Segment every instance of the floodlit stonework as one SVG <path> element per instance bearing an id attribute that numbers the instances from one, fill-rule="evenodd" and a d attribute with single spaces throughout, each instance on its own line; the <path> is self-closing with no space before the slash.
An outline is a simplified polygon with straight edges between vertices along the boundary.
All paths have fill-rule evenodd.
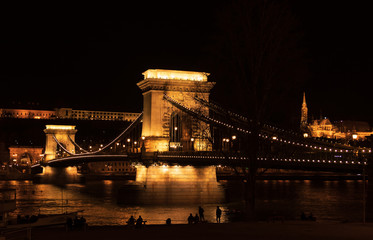
<path id="1" fill-rule="evenodd" d="M 46 129 L 44 131 L 46 135 L 46 143 L 44 159 L 46 161 L 48 161 L 56 158 L 56 152 L 58 148 L 58 146 L 55 140 L 54 141 L 54 137 L 61 143 L 66 150 L 72 153 L 75 153 L 75 147 L 72 141 L 75 141 L 75 135 L 77 131 L 73 125 L 46 125 Z"/>
<path id="2" fill-rule="evenodd" d="M 150 69 L 143 73 L 144 79 L 137 84 L 143 93 L 143 120 L 142 137 L 145 137 L 145 145 L 146 151 L 152 152 L 159 151 L 179 150 L 186 151 L 190 150 L 203 151 L 211 151 L 212 147 L 208 139 L 211 135 L 208 125 L 189 116 L 170 104 L 164 97 L 165 94 L 177 101 L 185 106 L 200 112 L 207 116 L 209 113 L 208 108 L 202 105 L 193 98 L 196 97 L 209 101 L 209 97 L 210 91 L 215 84 L 214 82 L 208 82 L 207 77 L 209 73 L 199 72 Z"/>
<path id="3" fill-rule="evenodd" d="M 308 124 L 308 109 L 306 104 L 305 93 L 303 95 L 303 101 L 301 111 L 301 119 L 300 124 L 301 130 L 307 133 L 307 136 L 309 133 L 311 137 L 321 137 L 338 139 L 355 140 L 365 140 L 367 136 L 369 136 L 373 134 L 372 130 L 368 123 L 363 121 L 359 121 L 343 120 L 332 123 L 329 119 L 325 117 L 323 118 L 312 120 L 312 122 Z"/>

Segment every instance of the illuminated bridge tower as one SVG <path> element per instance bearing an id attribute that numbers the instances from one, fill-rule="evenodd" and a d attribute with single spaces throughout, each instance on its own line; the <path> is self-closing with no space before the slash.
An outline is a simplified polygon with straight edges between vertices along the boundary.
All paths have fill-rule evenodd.
<path id="1" fill-rule="evenodd" d="M 208 82 L 207 77 L 210 73 L 200 72 L 152 69 L 149 69 L 143 73 L 144 79 L 137 84 L 143 93 L 143 116 L 142 137 L 145 137 L 145 147 L 148 152 L 176 150 L 183 151 L 188 151 L 192 150 L 199 151 L 210 151 L 212 147 L 208 139 L 210 136 L 210 129 L 208 124 L 201 122 L 182 112 L 164 99 L 164 93 L 186 107 L 193 109 L 207 116 L 209 113 L 208 108 L 202 105 L 193 98 L 197 97 L 209 102 L 209 97 L 210 91 L 215 84 L 214 82 Z"/>
<path id="2" fill-rule="evenodd" d="M 56 158 L 57 144 L 54 138 L 56 138 L 62 145 L 66 150 L 72 153 L 75 153 L 75 147 L 72 141 L 75 141 L 75 135 L 77 131 L 74 126 L 70 125 L 46 125 L 46 129 L 44 129 L 44 131 L 46 135 L 46 142 L 44 160 L 47 161 L 51 160 Z"/>

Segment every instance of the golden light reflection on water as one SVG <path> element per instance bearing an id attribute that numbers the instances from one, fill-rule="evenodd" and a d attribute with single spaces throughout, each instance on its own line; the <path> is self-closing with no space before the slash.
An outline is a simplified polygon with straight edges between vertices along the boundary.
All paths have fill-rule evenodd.
<path id="1" fill-rule="evenodd" d="M 54 167 L 47 166 L 43 167 L 43 172 L 39 175 L 41 175 L 41 180 L 45 182 L 51 183 L 59 183 L 57 182 L 65 183 L 78 182 L 79 180 L 79 175 L 77 169 L 77 167 L 55 168 L 55 167 Z"/>
<path id="2" fill-rule="evenodd" d="M 231 199 L 231 195 L 242 190 L 242 186 L 231 182 L 226 182 L 225 188 L 229 187 L 226 203 L 195 204 L 195 203 L 175 205 L 169 203 L 163 204 L 120 204 L 117 197 L 118 190 L 132 182 L 126 181 L 105 181 L 88 181 L 83 184 L 67 184 L 63 186 L 58 186 L 51 184 L 36 184 L 31 181 L 0 181 L 0 188 L 15 188 L 17 193 L 17 209 L 12 214 L 15 218 L 17 214 L 28 215 L 43 213 L 59 213 L 66 211 L 84 210 L 83 214 L 90 225 L 123 225 L 132 214 L 136 217 L 140 215 L 151 224 L 164 224 L 166 219 L 170 217 L 173 223 L 187 223 L 187 217 L 191 212 L 194 216 L 197 212 L 200 204 L 205 210 L 205 217 L 210 222 L 214 222 L 216 206 L 220 205 L 223 210 L 222 222 L 229 221 L 229 216 L 225 211 L 239 207 Z M 362 181 L 311 181 L 307 183 L 298 180 L 288 183 L 269 180 L 265 181 L 258 181 L 257 208 L 259 216 L 265 217 L 275 211 L 279 214 L 283 214 L 291 219 L 299 219 L 301 211 L 312 212 L 319 220 L 341 220 L 360 221 L 362 210 Z M 123 196 L 131 195 L 130 189 L 124 189 Z M 141 191 L 148 190 L 139 184 L 134 186 Z M 63 200 L 63 209 L 60 201 Z"/>
<path id="3" fill-rule="evenodd" d="M 145 204 L 179 204 L 218 203 L 224 201 L 224 191 L 217 181 L 215 167 L 203 167 L 181 166 L 152 166 L 148 167 L 142 166 L 137 166 L 137 171 L 136 182 L 140 184 L 143 188 L 139 193 L 139 197 L 138 201 Z"/>

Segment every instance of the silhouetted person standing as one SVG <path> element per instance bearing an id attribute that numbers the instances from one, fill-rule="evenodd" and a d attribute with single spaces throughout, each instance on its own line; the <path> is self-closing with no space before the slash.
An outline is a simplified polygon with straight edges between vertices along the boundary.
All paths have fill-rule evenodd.
<path id="1" fill-rule="evenodd" d="M 217 206 L 216 213 L 216 219 L 217 223 L 220 223 L 221 216 L 222 212 L 220 208 L 218 207 L 220 206 Z"/>
<path id="2" fill-rule="evenodd" d="M 199 214 L 200 220 L 201 222 L 205 221 L 204 214 L 204 210 L 200 205 L 199 207 Z"/>

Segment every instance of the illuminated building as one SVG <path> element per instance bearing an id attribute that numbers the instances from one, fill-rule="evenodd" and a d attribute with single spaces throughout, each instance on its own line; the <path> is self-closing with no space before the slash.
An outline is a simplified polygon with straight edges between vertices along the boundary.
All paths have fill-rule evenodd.
<path id="1" fill-rule="evenodd" d="M 62 119 L 67 119 L 88 120 L 102 120 L 123 121 L 133 121 L 138 117 L 140 113 L 117 112 L 100 111 L 84 110 L 74 110 L 71 108 L 59 108 L 55 110 L 56 114 L 56 117 Z"/>
<path id="2" fill-rule="evenodd" d="M 301 111 L 301 120 L 300 122 L 301 130 L 309 133 L 311 137 L 321 137 L 337 139 L 356 140 L 365 140 L 366 137 L 371 135 L 373 132 L 371 128 L 367 122 L 362 121 L 358 121 L 344 120 L 338 121 L 333 124 L 329 119 L 325 117 L 320 119 L 313 120 L 312 122 L 308 124 L 307 117 L 307 113 L 308 111 L 305 99 L 305 92 L 303 95 L 303 101 Z"/>
<path id="3" fill-rule="evenodd" d="M 0 109 L 0 118 L 12 118 L 31 119 L 53 119 L 56 117 L 55 112 L 56 111 L 40 110 L 20 109 Z"/>
<path id="4" fill-rule="evenodd" d="M 308 125 L 308 128 L 310 132 L 312 137 L 319 137 L 334 138 L 335 134 L 338 130 L 330 121 L 328 118 L 323 118 L 325 119 L 313 120 L 311 124 Z"/>
<path id="5" fill-rule="evenodd" d="M 137 84 L 143 93 L 143 118 L 142 137 L 145 137 L 145 150 L 151 152 L 158 151 L 181 150 L 186 151 L 193 149 L 197 151 L 209 151 L 212 149 L 211 144 L 208 140 L 210 135 L 208 124 L 195 120 L 175 107 L 164 98 L 165 94 L 188 108 L 197 110 L 206 116 L 209 114 L 208 108 L 198 103 L 193 97 L 197 97 L 209 101 L 209 93 L 215 83 L 213 82 L 208 82 L 207 77 L 210 73 L 200 72 L 154 69 L 149 69 L 143 73 L 144 79 Z"/>
<path id="6" fill-rule="evenodd" d="M 101 111 L 83 110 L 75 110 L 71 108 L 56 108 L 54 111 L 50 110 L 40 110 L 18 109 L 0 109 L 0 118 L 10 118 L 33 119 L 64 119 L 87 120 L 98 120 L 121 121 L 128 121 L 132 122 L 138 117 L 140 113 L 118 112 Z"/>
<path id="7" fill-rule="evenodd" d="M 301 119 L 300 123 L 301 129 L 305 129 L 307 127 L 308 113 L 307 103 L 306 105 L 305 91 L 303 94 L 303 101 L 301 111 Z"/>
<path id="8" fill-rule="evenodd" d="M 9 148 L 9 152 L 10 160 L 9 164 L 21 166 L 30 166 L 32 165 L 40 162 L 42 158 L 43 147 L 22 146 L 10 146 Z"/>

